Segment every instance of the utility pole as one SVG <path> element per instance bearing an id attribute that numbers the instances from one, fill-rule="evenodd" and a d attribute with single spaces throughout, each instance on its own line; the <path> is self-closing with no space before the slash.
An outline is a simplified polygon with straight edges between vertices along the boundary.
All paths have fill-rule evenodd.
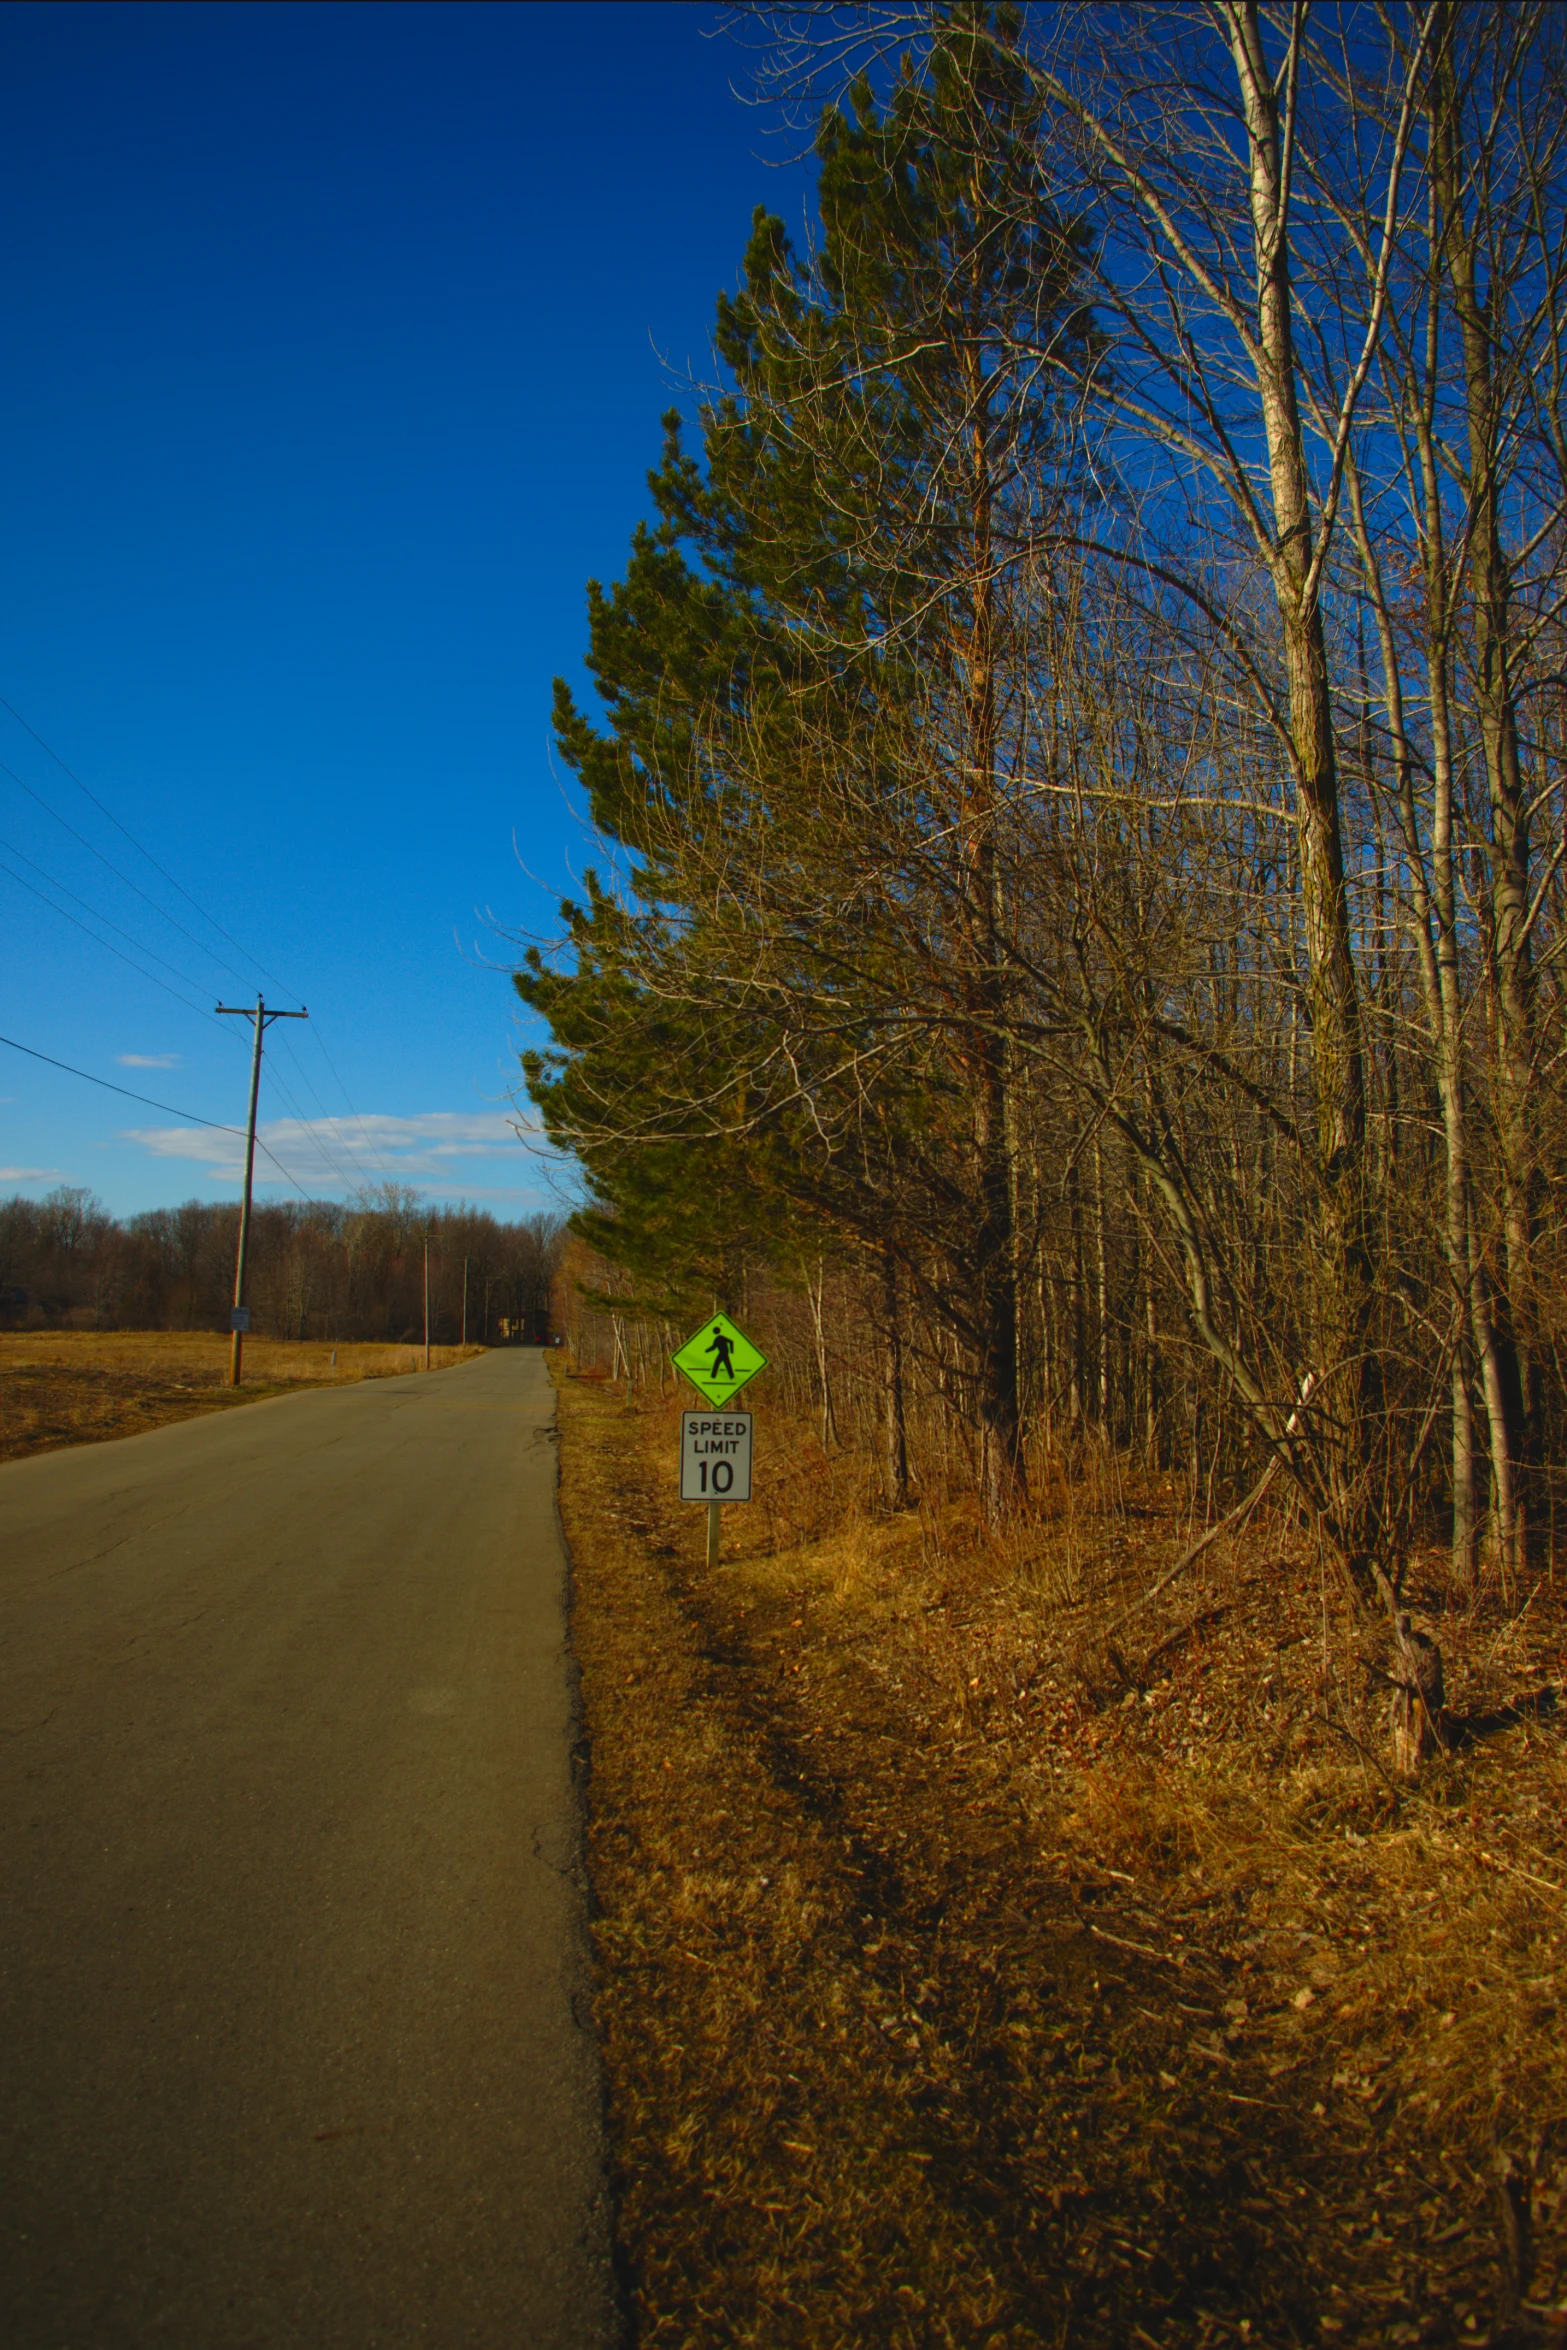
<path id="1" fill-rule="evenodd" d="M 462 1325 L 461 1330 L 461 1344 L 465 1351 L 467 1342 L 468 1261 L 466 1254 L 463 1261 Z"/>
<path id="2" fill-rule="evenodd" d="M 241 1385 L 243 1344 L 249 1318 L 245 1298 L 249 1230 L 251 1214 L 258 1097 L 264 1030 L 274 1020 L 285 1017 L 308 1018 L 308 1011 L 268 1011 L 259 993 L 253 1013 L 248 1007 L 215 1006 L 219 1014 L 254 1019 L 255 1033 L 249 1100 L 244 1186 L 237 1249 L 233 1308 L 231 1316 L 231 1344 L 229 1384 L 234 1387 Z"/>
<path id="3" fill-rule="evenodd" d="M 430 1303 L 429 1280 L 429 1253 L 428 1236 L 426 1235 L 424 1245 L 424 1368 L 427 1373 L 431 1368 L 430 1356 Z"/>

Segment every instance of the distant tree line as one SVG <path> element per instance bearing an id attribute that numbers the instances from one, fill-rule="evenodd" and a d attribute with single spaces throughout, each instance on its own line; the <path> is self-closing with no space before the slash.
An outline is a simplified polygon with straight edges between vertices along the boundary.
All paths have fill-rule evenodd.
<path id="1" fill-rule="evenodd" d="M 407 1187 L 388 1183 L 343 1204 L 321 1201 L 260 1205 L 253 1211 L 247 1288 L 254 1332 L 276 1338 L 412 1342 L 422 1337 L 425 1243 L 429 1243 L 432 1341 L 455 1345 L 463 1334 L 466 1279 L 468 1340 L 541 1339 L 547 1334 L 551 1283 L 559 1252 L 561 1219 L 545 1214 L 510 1223 L 475 1208 L 433 1208 Z M 194 1200 L 117 1221 L 85 1187 L 60 1187 L 38 1200 L 17 1197 L 0 1204 L 0 1325 L 11 1328 L 227 1329 L 232 1298 L 239 1205 Z"/>

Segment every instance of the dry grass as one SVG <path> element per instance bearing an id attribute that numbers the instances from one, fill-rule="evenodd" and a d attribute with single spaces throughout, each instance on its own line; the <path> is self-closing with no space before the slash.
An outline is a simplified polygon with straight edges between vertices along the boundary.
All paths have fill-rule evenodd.
<path id="1" fill-rule="evenodd" d="M 0 1334 L 0 1460 L 137 1433 L 162 1424 L 274 1395 L 298 1386 L 346 1383 L 418 1370 L 423 1349 L 396 1345 L 315 1343 L 246 1338 L 243 1387 L 228 1388 L 228 1336 L 209 1333 L 44 1333 Z M 444 1368 L 483 1350 L 432 1347 L 432 1368 Z"/>
<path id="2" fill-rule="evenodd" d="M 1390 1785 L 1369 1636 L 1296 1540 L 1263 1528 L 1129 1625 L 1116 1659 L 1083 1641 L 1091 1610 L 1138 1592 L 1181 1545 L 1166 1496 L 1143 1494 L 1113 1521 L 1065 1493 L 998 1554 L 959 1510 L 884 1518 L 864 1501 L 858 1468 L 760 1420 L 758 1504 L 725 1514 L 726 1565 L 703 1568 L 700 1513 L 674 1500 L 674 1406 L 631 1411 L 598 1383 L 562 1379 L 562 1501 L 576 1569 L 575 1625 L 590 1763 L 590 1841 L 620 2245 L 636 2340 L 655 2344 L 856 2345 L 1567 2341 L 1567 2047 L 1561 2034 L 1567 1775 L 1555 1695 L 1567 1622 L 1547 1591 L 1521 1615 L 1439 1621 L 1461 1739 L 1414 1790 Z"/>

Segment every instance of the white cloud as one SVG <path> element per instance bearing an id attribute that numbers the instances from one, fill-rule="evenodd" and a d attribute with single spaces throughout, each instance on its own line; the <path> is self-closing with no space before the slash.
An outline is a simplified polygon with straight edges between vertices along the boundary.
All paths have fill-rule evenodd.
<path id="1" fill-rule="evenodd" d="M 181 1056 L 174 1053 L 147 1055 L 131 1053 L 123 1053 L 116 1056 L 117 1064 L 131 1068 L 154 1069 L 169 1069 L 180 1065 Z"/>
<path id="2" fill-rule="evenodd" d="M 0 1166 L 0 1181 L 19 1182 L 56 1179 L 62 1176 L 63 1171 L 57 1168 L 47 1168 Z"/>
<path id="3" fill-rule="evenodd" d="M 560 1202 L 547 1186 L 489 1186 L 461 1183 L 427 1183 L 419 1187 L 426 1197 L 474 1203 L 486 1201 L 531 1203 L 538 1210 L 552 1212 L 560 1211 Z M 578 1204 L 574 1200 L 568 1203 L 568 1209 Z"/>
<path id="4" fill-rule="evenodd" d="M 304 1189 L 341 1188 L 433 1178 L 473 1196 L 473 1186 L 460 1185 L 454 1170 L 458 1162 L 514 1156 L 519 1146 L 519 1121 L 503 1113 L 430 1113 L 402 1118 L 374 1113 L 358 1118 L 268 1121 L 258 1125 L 257 1183 L 283 1184 L 280 1166 Z M 195 1162 L 218 1181 L 242 1180 L 245 1141 L 242 1134 L 181 1127 L 129 1130 L 128 1136 L 158 1157 Z"/>

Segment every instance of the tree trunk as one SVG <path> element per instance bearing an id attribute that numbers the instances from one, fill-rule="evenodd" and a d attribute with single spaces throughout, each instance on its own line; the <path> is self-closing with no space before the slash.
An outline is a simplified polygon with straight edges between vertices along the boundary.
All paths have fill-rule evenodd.
<path id="1" fill-rule="evenodd" d="M 823 1309 L 824 1261 L 819 1256 L 815 1286 L 806 1273 L 806 1290 L 811 1312 L 820 1396 L 820 1439 L 824 1453 L 835 1447 L 838 1441 L 830 1381 Z"/>
<path id="2" fill-rule="evenodd" d="M 978 1077 L 975 1130 L 980 1216 L 972 1257 L 978 1352 L 977 1376 L 981 1445 L 981 1503 L 988 1525 L 1004 1518 L 1024 1487 L 1018 1359 L 1019 1326 L 1012 1072 L 1006 1043 L 1008 982 L 997 838 L 995 647 L 996 622 L 990 462 L 977 337 L 967 352 L 970 405 L 971 514 L 968 551 L 967 622 L 957 653 L 964 680 L 966 773 L 958 784 L 969 888 L 967 978 L 974 1014 L 970 1058 Z"/>
<path id="3" fill-rule="evenodd" d="M 902 1322 L 897 1263 L 889 1251 L 882 1256 L 882 1304 L 885 1363 L 883 1424 L 884 1480 L 889 1506 L 896 1511 L 908 1508 L 910 1496 L 905 1401 Z"/>
<path id="4" fill-rule="evenodd" d="M 1096 1393 L 1101 1438 L 1108 1444 L 1112 1441 L 1112 1426 L 1108 1294 L 1108 1263 L 1102 1139 L 1096 1134 L 1094 1148 L 1095 1221 Z"/>
<path id="5" fill-rule="evenodd" d="M 1506 1279 L 1492 1294 L 1488 1319 L 1495 1361 L 1487 1368 L 1499 1388 L 1498 1411 L 1506 1458 L 1495 1463 L 1497 1491 L 1509 1493 L 1509 1507 L 1497 1517 L 1505 1564 L 1520 1578 L 1528 1568 L 1528 1471 L 1538 1456 L 1533 1289 L 1536 1169 L 1531 1112 L 1534 976 L 1528 938 L 1529 814 L 1520 765 L 1517 714 L 1508 658 L 1510 581 L 1501 532 L 1498 473 L 1499 420 L 1494 388 L 1491 325 L 1478 280 L 1474 232 L 1464 210 L 1461 120 L 1453 49 L 1457 12 L 1443 8 L 1434 66 L 1432 170 L 1462 347 L 1469 458 L 1469 561 L 1475 653 L 1475 686 L 1491 822 L 1488 899 L 1490 967 L 1494 996 L 1495 1091 L 1503 1178 Z"/>
<path id="6" fill-rule="evenodd" d="M 1457 917 L 1451 661 L 1451 601 L 1433 407 L 1441 322 L 1438 214 L 1432 209 L 1423 366 L 1411 347 L 1408 406 L 1417 449 L 1425 596 L 1426 686 L 1431 728 L 1429 875 L 1414 782 L 1416 754 L 1408 738 L 1396 636 L 1381 569 L 1366 521 L 1358 474 L 1352 465 L 1349 477 L 1355 533 L 1378 630 L 1385 713 L 1394 766 L 1394 793 L 1414 905 L 1410 931 L 1416 954 L 1442 1119 L 1444 1155 L 1443 1246 L 1455 1324 L 1451 1385 L 1451 1558 L 1455 1584 L 1472 1598 L 1478 1572 L 1476 1464 L 1471 1365 L 1478 1358 L 1488 1394 L 1496 1391 L 1497 1370 L 1489 1320 L 1475 1286 L 1480 1274 L 1473 1250 L 1463 984 Z"/>
<path id="7" fill-rule="evenodd" d="M 1335 1514 L 1351 1554 L 1375 1553 L 1380 1539 L 1366 1476 L 1368 1425 L 1379 1404 L 1370 1373 L 1371 1234 L 1366 1191 L 1366 1094 L 1361 1015 L 1346 896 L 1331 688 L 1320 601 L 1314 571 L 1309 476 L 1297 394 L 1287 216 L 1288 187 L 1274 78 L 1264 55 L 1256 0 L 1239 0 L 1225 12 L 1248 133 L 1251 217 L 1258 278 L 1257 377 L 1273 499 L 1272 576 L 1283 641 L 1316 1104 L 1319 1243 L 1315 1311 L 1327 1409 L 1322 1433 Z"/>

